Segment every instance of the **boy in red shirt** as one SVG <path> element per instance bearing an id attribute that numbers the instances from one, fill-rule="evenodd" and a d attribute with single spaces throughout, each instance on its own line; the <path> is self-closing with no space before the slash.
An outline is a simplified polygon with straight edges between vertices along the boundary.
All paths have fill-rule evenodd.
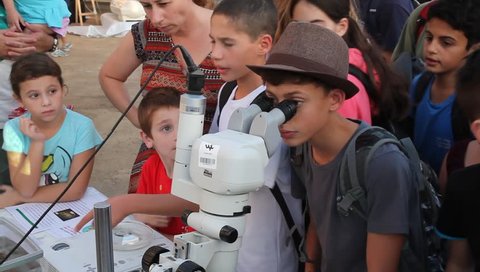
<path id="1" fill-rule="evenodd" d="M 149 157 L 142 168 L 142 172 L 136 194 L 121 195 L 112 197 L 108 200 L 111 205 L 112 226 L 117 225 L 122 219 L 131 214 L 138 220 L 156 229 L 170 239 L 175 235 L 194 230 L 184 224 L 179 216 L 186 210 L 198 211 L 198 205 L 170 194 L 172 182 L 179 116 L 180 92 L 172 88 L 165 87 L 160 90 L 148 92 L 140 103 L 138 110 L 139 121 L 141 130 L 141 137 L 147 147 L 156 149 L 156 153 Z M 77 231 L 94 217 L 91 211 L 76 226 Z"/>
<path id="2" fill-rule="evenodd" d="M 162 92 L 149 92 L 140 103 L 138 110 L 139 122 L 141 130 L 140 135 L 147 148 L 153 148 L 157 151 L 149 157 L 142 168 L 139 184 L 136 193 L 139 194 L 170 194 L 171 190 L 176 145 L 177 131 L 179 116 L 180 93 L 172 88 L 163 88 Z M 182 222 L 181 217 L 168 217 L 164 215 L 156 214 L 138 214 L 134 214 L 136 219 L 155 228 L 164 235 L 172 236 L 193 230 Z"/>

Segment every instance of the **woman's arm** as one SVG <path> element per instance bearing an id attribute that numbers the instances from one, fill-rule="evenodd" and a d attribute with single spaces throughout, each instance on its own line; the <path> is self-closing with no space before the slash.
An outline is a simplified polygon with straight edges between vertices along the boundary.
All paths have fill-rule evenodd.
<path id="1" fill-rule="evenodd" d="M 99 75 L 99 81 L 103 91 L 107 97 L 111 102 L 119 111 L 124 112 L 131 101 L 131 98 L 124 84 L 128 78 L 141 63 L 141 60 L 136 57 L 134 43 L 131 33 L 128 33 L 122 40 L 119 45 L 102 66 Z M 139 127 L 137 112 L 137 109 L 134 105 L 127 114 L 127 118 L 137 127 Z"/>

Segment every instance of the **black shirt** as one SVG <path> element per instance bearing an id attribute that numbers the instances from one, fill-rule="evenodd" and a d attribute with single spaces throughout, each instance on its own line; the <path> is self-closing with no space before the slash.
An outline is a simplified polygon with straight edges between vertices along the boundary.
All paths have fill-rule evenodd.
<path id="1" fill-rule="evenodd" d="M 472 255 L 478 271 L 478 264 L 480 264 L 480 163 L 454 172 L 449 177 L 447 185 L 447 190 L 437 225 L 438 232 L 445 238 L 453 240 L 458 239 L 467 239 L 471 249 Z"/>

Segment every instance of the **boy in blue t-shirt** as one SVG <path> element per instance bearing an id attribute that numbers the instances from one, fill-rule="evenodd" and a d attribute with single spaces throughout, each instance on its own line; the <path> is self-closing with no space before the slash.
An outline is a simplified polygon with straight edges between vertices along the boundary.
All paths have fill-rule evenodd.
<path id="1" fill-rule="evenodd" d="M 464 61 L 471 49 L 476 47 L 480 39 L 480 2 L 473 0 L 464 1 L 456 0 L 441 0 L 431 6 L 428 15 L 425 30 L 425 37 L 423 51 L 426 73 L 433 74 L 414 112 L 414 126 L 413 137 L 415 145 L 422 159 L 431 165 L 438 174 L 443 159 L 455 140 L 460 140 L 458 135 L 454 135 L 454 130 L 452 124 L 452 110 L 454 106 L 455 96 L 456 73 L 463 65 Z M 416 100 L 417 84 L 424 75 L 422 73 L 413 80 L 411 88 L 412 100 Z"/>

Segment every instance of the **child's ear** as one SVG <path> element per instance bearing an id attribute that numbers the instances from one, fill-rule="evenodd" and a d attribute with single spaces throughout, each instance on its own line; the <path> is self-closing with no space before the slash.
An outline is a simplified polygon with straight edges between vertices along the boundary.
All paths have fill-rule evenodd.
<path id="1" fill-rule="evenodd" d="M 480 119 L 476 119 L 471 123 L 470 128 L 473 134 L 477 141 L 478 142 L 480 143 Z"/>
<path id="2" fill-rule="evenodd" d="M 259 52 L 257 52 L 261 55 L 267 55 L 270 51 L 272 48 L 273 43 L 273 39 L 271 35 L 266 34 L 262 34 L 259 38 L 258 41 L 258 45 Z"/>
<path id="3" fill-rule="evenodd" d="M 479 49 L 480 49 L 480 42 L 474 44 L 469 48 L 468 53 L 469 54 L 470 54 L 474 52 Z"/>
<path id="4" fill-rule="evenodd" d="M 345 93 L 343 90 L 337 89 L 332 89 L 328 94 L 328 95 L 330 99 L 330 111 L 337 111 L 342 105 L 345 100 Z"/>
<path id="5" fill-rule="evenodd" d="M 336 24 L 335 31 L 339 36 L 343 37 L 346 33 L 348 30 L 349 26 L 349 22 L 347 18 L 343 18 Z"/>
<path id="6" fill-rule="evenodd" d="M 148 148 L 153 148 L 153 139 L 152 139 L 142 131 L 140 131 L 140 136 L 142 140 Z"/>

